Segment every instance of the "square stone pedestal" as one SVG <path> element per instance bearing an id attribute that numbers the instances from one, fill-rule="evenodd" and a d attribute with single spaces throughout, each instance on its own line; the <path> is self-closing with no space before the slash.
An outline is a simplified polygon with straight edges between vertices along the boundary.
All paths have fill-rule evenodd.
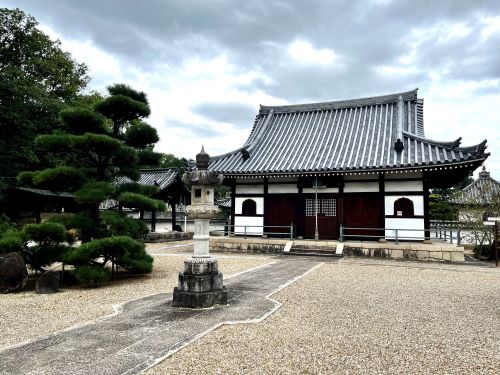
<path id="1" fill-rule="evenodd" d="M 223 285 L 223 277 L 222 273 L 218 271 L 218 265 L 217 260 L 211 257 L 194 257 L 185 261 L 184 266 L 184 272 L 179 273 L 178 287 L 174 287 L 173 302 L 173 307 L 204 308 L 211 307 L 216 304 L 223 305 L 227 304 L 227 292 Z"/>

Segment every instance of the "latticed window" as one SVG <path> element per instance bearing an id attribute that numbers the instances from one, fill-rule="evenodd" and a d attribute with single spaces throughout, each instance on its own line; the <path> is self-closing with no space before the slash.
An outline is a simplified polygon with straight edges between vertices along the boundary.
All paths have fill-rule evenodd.
<path id="1" fill-rule="evenodd" d="M 246 199 L 242 204 L 242 215 L 248 215 L 246 216 L 256 215 L 256 202 L 252 199 Z"/>
<path id="2" fill-rule="evenodd" d="M 322 199 L 321 202 L 321 212 L 326 216 L 336 216 L 336 199 Z"/>
<path id="3" fill-rule="evenodd" d="M 318 215 L 323 216 L 336 216 L 336 199 L 318 198 Z M 316 210 L 315 204 L 316 200 L 311 198 L 312 199 L 306 199 L 306 216 L 315 216 Z"/>
<path id="4" fill-rule="evenodd" d="M 313 199 L 306 199 L 306 216 L 315 216 L 316 209 L 315 208 L 315 200 Z"/>
<path id="5" fill-rule="evenodd" d="M 414 207 L 413 203 L 410 199 L 406 198 L 403 197 L 396 200 L 394 204 L 394 216 L 403 217 L 413 217 L 414 215 Z"/>

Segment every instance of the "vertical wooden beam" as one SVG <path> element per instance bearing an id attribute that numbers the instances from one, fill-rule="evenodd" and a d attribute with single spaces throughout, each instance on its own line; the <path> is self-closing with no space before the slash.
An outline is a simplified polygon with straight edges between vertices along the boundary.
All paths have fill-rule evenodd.
<path id="1" fill-rule="evenodd" d="M 338 218 L 338 222 L 339 226 L 344 224 L 345 223 L 344 216 L 344 184 L 345 186 L 343 175 L 339 175 L 339 182 L 338 184 L 339 188 L 338 203 L 337 212 Z M 337 230 L 340 236 L 340 228 L 337 229 Z"/>
<path id="2" fill-rule="evenodd" d="M 264 177 L 263 188 L 263 195 L 264 193 L 263 202 L 263 215 L 263 233 L 266 234 L 266 232 L 267 232 L 265 227 L 266 223 L 266 217 L 267 217 L 266 213 L 266 209 L 268 198 L 269 179 L 268 177 Z"/>
<path id="3" fill-rule="evenodd" d="M 151 232 L 155 232 L 156 230 L 156 210 L 153 210 L 151 213 Z"/>
<path id="4" fill-rule="evenodd" d="M 384 175 L 381 171 L 379 174 L 379 192 L 378 196 L 379 202 L 379 219 L 380 227 L 385 228 L 385 177 Z M 379 236 L 385 236 L 385 231 L 380 231 Z"/>
<path id="5" fill-rule="evenodd" d="M 231 223 L 230 233 L 234 233 L 235 215 L 235 204 L 236 184 L 236 179 L 234 178 L 232 179 L 231 180 Z"/>
<path id="6" fill-rule="evenodd" d="M 176 203 L 177 199 L 174 197 L 171 198 L 170 203 L 172 210 L 172 215 L 171 213 L 172 221 L 172 231 L 175 231 L 176 225 Z"/>
<path id="7" fill-rule="evenodd" d="M 429 203 L 429 185 L 427 179 L 426 173 L 423 173 L 423 190 L 424 212 L 424 227 L 425 231 L 424 236 L 426 240 L 430 240 L 430 224 Z"/>
<path id="8" fill-rule="evenodd" d="M 305 233 L 305 202 L 303 192 L 303 178 L 299 177 L 297 188 L 298 190 L 296 208 L 296 235 L 303 237 Z"/>

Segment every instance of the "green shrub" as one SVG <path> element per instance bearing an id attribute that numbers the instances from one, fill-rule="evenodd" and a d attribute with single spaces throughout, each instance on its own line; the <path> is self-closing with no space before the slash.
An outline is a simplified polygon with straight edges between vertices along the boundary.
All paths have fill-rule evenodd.
<path id="1" fill-rule="evenodd" d="M 24 236 L 23 232 L 13 229 L 9 229 L 1 236 L 0 241 L 0 254 L 12 252 L 18 252 L 22 253 L 24 248 Z"/>
<path id="2" fill-rule="evenodd" d="M 33 177 L 33 181 L 37 187 L 54 191 L 74 191 L 80 187 L 84 183 L 85 177 L 83 173 L 79 169 L 65 166 L 61 166 L 59 167 L 51 168 L 40 171 Z"/>
<path id="3" fill-rule="evenodd" d="M 61 224 L 49 222 L 45 222 L 40 224 L 29 224 L 24 227 L 24 232 L 27 239 L 34 241 L 37 245 L 28 247 L 24 250 L 25 260 L 30 267 L 37 270 L 43 271 L 43 267 L 63 260 L 64 255 L 68 252 L 69 248 L 60 243 L 66 241 L 67 235 L 65 227 Z"/>
<path id="4" fill-rule="evenodd" d="M 110 183 L 100 181 L 102 182 L 93 182 L 85 184 L 82 188 L 75 193 L 75 197 L 76 201 L 80 204 L 87 205 L 97 205 L 107 199 L 115 193 L 115 187 Z"/>
<path id="5" fill-rule="evenodd" d="M 14 228 L 9 219 L 5 214 L 0 214 L 0 237 L 6 232 L 9 230 Z"/>
<path id="6" fill-rule="evenodd" d="M 63 261 L 65 254 L 71 249 L 67 246 L 59 244 L 54 244 L 52 245 L 41 245 L 33 246 L 25 248 L 24 252 L 25 258 L 26 263 L 33 269 L 43 271 L 43 267 L 53 264 L 55 262 L 59 262 Z"/>
<path id="7" fill-rule="evenodd" d="M 148 273 L 152 271 L 153 258 L 146 253 L 144 244 L 125 236 L 120 236 L 116 237 L 108 237 L 91 241 L 82 245 L 78 248 L 74 248 L 65 255 L 64 259 L 66 263 L 79 267 L 85 266 L 98 261 L 98 259 L 104 259 L 100 265 L 103 266 L 109 261 L 114 259 L 118 265 L 132 273 Z"/>
<path id="8" fill-rule="evenodd" d="M 78 282 L 82 284 L 87 286 L 91 286 L 95 287 L 101 285 L 106 282 L 110 279 L 110 272 L 106 268 L 99 266 L 92 265 L 88 266 L 84 266 L 78 267 L 74 270 L 74 275 Z"/>
<path id="9" fill-rule="evenodd" d="M 140 239 L 149 232 L 148 226 L 144 222 L 140 220 L 128 217 L 116 211 L 105 211 L 100 214 L 103 223 L 108 227 L 108 235 L 115 236 L 129 236 L 135 239 Z"/>
<path id="10" fill-rule="evenodd" d="M 148 197 L 141 194 L 129 192 L 125 192 L 119 195 L 118 200 L 121 204 L 127 207 L 133 208 L 137 208 L 143 210 L 153 210 L 166 211 L 166 206 L 164 201 L 158 200 L 153 199 Z"/>
<path id="11" fill-rule="evenodd" d="M 39 224 L 29 224 L 25 226 L 24 231 L 27 238 L 36 242 L 40 245 L 44 246 L 48 246 L 62 242 L 66 241 L 66 231 L 64 226 L 58 223 L 46 222 Z"/>

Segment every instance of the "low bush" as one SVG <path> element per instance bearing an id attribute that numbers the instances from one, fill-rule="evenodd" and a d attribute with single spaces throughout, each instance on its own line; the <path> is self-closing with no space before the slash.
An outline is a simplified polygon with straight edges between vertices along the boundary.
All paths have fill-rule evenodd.
<path id="1" fill-rule="evenodd" d="M 110 272 L 105 268 L 100 266 L 94 265 L 84 266 L 79 267 L 74 270 L 74 275 L 78 282 L 86 286 L 96 287 L 102 285 L 110 279 Z"/>
<path id="2" fill-rule="evenodd" d="M 108 229 L 108 234 L 112 236 L 129 236 L 135 239 L 140 239 L 149 232 L 148 226 L 144 222 L 140 220 L 128 217 L 115 211 L 105 211 L 101 213 L 101 218 Z"/>
<path id="3" fill-rule="evenodd" d="M 0 239 L 0 254 L 3 254 L 11 252 L 18 252 L 22 253 L 24 249 L 25 238 L 23 232 L 13 229 L 9 229 L 5 232 L 4 232 Z"/>

